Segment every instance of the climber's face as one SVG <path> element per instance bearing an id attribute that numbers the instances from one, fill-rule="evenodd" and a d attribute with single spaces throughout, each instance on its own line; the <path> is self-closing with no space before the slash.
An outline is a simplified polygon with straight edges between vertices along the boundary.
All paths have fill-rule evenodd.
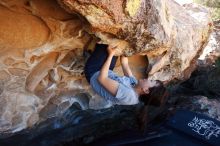
<path id="1" fill-rule="evenodd" d="M 159 83 L 157 81 L 148 79 L 141 79 L 138 81 L 138 85 L 143 92 L 147 94 L 149 93 L 149 89 L 156 86 L 159 86 Z"/>

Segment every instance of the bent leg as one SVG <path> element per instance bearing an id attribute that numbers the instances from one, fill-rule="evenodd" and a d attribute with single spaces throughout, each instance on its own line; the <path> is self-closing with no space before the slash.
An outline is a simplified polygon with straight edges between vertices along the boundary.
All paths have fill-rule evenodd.
<path id="1" fill-rule="evenodd" d="M 90 79 L 94 73 L 100 70 L 105 62 L 107 58 L 108 54 L 107 49 L 108 45 L 102 44 L 96 44 L 94 52 L 93 52 L 87 61 L 85 65 L 84 71 L 87 81 L 90 82 Z M 111 63 L 110 68 L 110 70 L 113 70 L 115 66 L 117 59 L 118 58 L 114 56 Z"/>

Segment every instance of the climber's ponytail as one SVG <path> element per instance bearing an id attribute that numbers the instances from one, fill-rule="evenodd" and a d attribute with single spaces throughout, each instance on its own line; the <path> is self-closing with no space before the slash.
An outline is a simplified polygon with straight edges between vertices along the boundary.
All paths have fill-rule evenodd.
<path id="1" fill-rule="evenodd" d="M 138 119 L 141 131 L 142 129 L 143 131 L 146 127 L 146 125 L 149 121 L 148 114 L 149 111 L 148 110 L 149 105 L 150 105 L 162 108 L 166 102 L 167 101 L 168 93 L 167 89 L 166 89 L 161 81 L 157 80 L 156 79 L 157 84 L 160 84 L 157 86 L 155 86 L 149 89 L 150 92 L 148 94 L 144 94 L 139 96 L 139 100 L 143 102 L 144 104 L 144 105 L 140 111 L 140 113 Z"/>

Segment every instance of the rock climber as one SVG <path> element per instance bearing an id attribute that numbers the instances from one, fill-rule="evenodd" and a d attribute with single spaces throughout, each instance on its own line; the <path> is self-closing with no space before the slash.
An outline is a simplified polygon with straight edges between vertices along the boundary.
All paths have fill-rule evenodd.
<path id="1" fill-rule="evenodd" d="M 157 106 L 163 104 L 167 96 L 167 91 L 162 82 L 158 80 L 142 79 L 137 80 L 134 75 L 133 75 L 128 63 L 128 57 L 120 56 L 121 65 L 123 70 L 124 76 L 120 76 L 116 74 L 113 70 L 115 66 L 116 62 L 119 57 L 115 56 L 117 48 L 110 45 L 100 44 L 96 44 L 95 49 L 90 56 L 86 62 L 84 70 L 86 78 L 89 83 L 94 91 L 106 100 L 111 101 L 114 106 L 115 104 L 122 105 L 131 105 L 136 104 L 142 101 L 145 105 L 150 104 Z"/>

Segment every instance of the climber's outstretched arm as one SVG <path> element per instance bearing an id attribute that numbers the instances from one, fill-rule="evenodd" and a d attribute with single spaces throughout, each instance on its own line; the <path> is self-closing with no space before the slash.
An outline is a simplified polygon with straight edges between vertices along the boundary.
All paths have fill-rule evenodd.
<path id="1" fill-rule="evenodd" d="M 122 68 L 124 75 L 130 77 L 128 76 L 133 76 L 133 75 L 128 62 L 128 58 L 124 56 L 121 56 L 120 59 L 122 67 Z"/>
<path id="2" fill-rule="evenodd" d="M 100 71 L 100 73 L 98 79 L 98 80 L 103 87 L 107 90 L 114 96 L 116 96 L 117 91 L 118 89 L 119 83 L 117 81 L 113 80 L 112 79 L 108 77 L 108 73 L 111 62 L 114 55 L 116 51 L 116 49 L 114 48 L 108 47 L 108 54 L 109 54 L 106 61 L 105 62 L 102 67 Z"/>

